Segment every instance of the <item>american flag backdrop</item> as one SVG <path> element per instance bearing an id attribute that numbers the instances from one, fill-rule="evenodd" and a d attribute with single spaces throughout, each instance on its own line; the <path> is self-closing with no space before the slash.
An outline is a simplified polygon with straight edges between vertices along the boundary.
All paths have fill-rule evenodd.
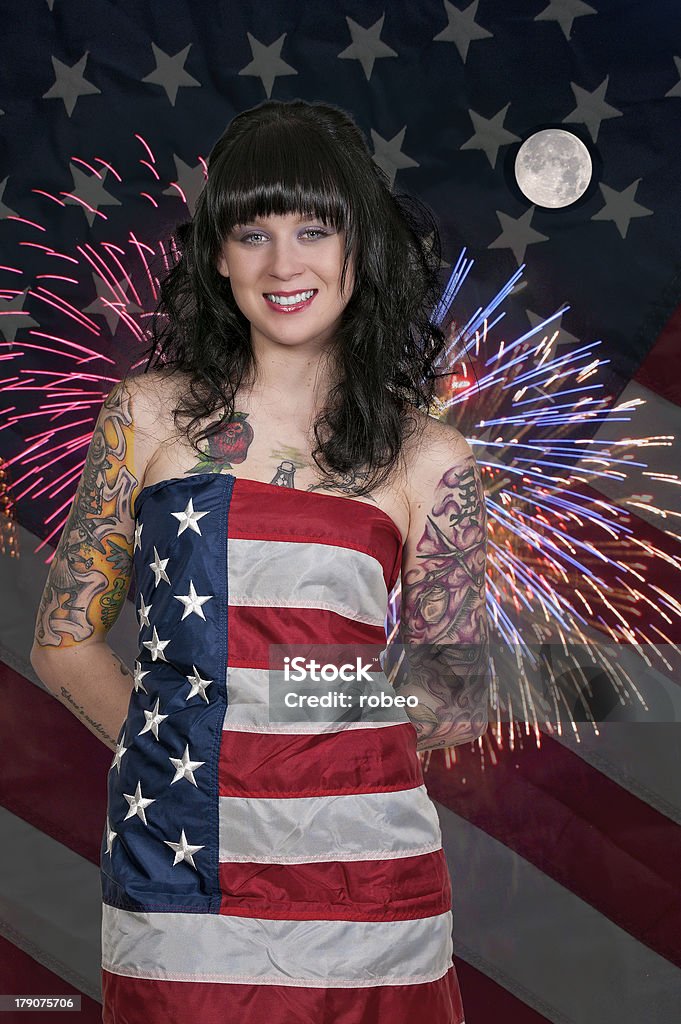
<path id="1" fill-rule="evenodd" d="M 210 148 L 235 114 L 267 98 L 325 100 L 351 111 L 395 186 L 424 199 L 438 216 L 444 242 L 443 283 L 464 245 L 476 263 L 467 281 L 467 306 L 482 307 L 522 263 L 525 276 L 505 306 L 504 335 L 515 338 L 560 309 L 558 346 L 599 339 L 603 381 L 618 403 L 636 407 L 636 422 L 593 423 L 592 437 L 677 435 L 681 416 L 681 15 L 677 0 L 396 0 L 392 3 L 212 2 L 205 0 L 0 0 L 0 351 L 4 384 L 0 414 L 2 539 L 0 849 L 0 994 L 82 994 L 81 1022 L 100 1020 L 100 847 L 111 753 L 39 685 L 28 659 L 38 602 L 59 523 L 75 491 L 75 467 L 102 401 L 141 339 L 135 327 L 146 282 L 127 278 L 122 252 L 149 250 L 194 205 Z M 427 763 L 426 784 L 437 805 L 454 892 L 454 953 L 468 1024 L 672 1024 L 681 1004 L 681 809 L 678 698 L 671 688 L 664 714 L 634 720 L 616 710 L 597 729 L 531 737 L 518 730 L 483 759 L 477 747 L 457 748 L 455 764 L 439 751 Z M 625 483 L 605 479 L 591 486 L 629 515 L 637 535 L 666 554 L 645 568 L 667 593 L 679 562 L 678 446 L 646 448 L 645 467 L 631 466 Z M 525 201 L 513 182 L 513 157 L 521 140 L 545 126 L 565 126 L 585 141 L 594 159 L 594 181 L 582 200 L 564 210 L 547 210 Z M 43 397 L 60 371 L 65 408 L 51 407 L 50 417 L 70 419 L 65 449 L 23 454 L 44 422 Z M 130 600 L 111 633 L 111 644 L 133 669 L 138 623 Z M 671 616 L 667 636 L 680 643 L 679 615 Z M 110 263 L 96 259 L 106 245 Z"/>

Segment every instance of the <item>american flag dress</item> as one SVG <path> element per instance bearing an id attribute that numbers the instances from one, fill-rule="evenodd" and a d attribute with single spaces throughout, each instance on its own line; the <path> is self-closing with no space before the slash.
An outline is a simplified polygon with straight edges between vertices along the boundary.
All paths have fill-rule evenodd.
<path id="1" fill-rule="evenodd" d="M 436 810 L 425 789 L 414 728 L 402 709 L 390 720 L 338 722 L 270 722 L 268 698 L 269 645 L 296 644 L 384 645 L 387 602 L 401 567 L 402 537 L 389 515 L 369 502 L 212 473 L 200 473 L 153 483 L 140 492 L 136 505 L 134 563 L 140 642 L 129 706 L 108 776 L 108 808 L 101 849 L 103 1024 L 346 1024 L 405 1024 L 419 1018 L 437 1024 L 463 1024 L 463 1012 L 452 952 L 452 891 Z"/>

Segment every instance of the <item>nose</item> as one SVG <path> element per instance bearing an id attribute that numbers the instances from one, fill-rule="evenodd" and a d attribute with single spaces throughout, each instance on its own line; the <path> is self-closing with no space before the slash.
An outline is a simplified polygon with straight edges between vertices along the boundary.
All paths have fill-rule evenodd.
<path id="1" fill-rule="evenodd" d="M 273 240 L 269 254 L 270 258 L 268 269 L 271 276 L 281 280 L 290 280 L 304 271 L 304 266 L 300 252 L 297 248 L 295 240 L 278 238 Z"/>

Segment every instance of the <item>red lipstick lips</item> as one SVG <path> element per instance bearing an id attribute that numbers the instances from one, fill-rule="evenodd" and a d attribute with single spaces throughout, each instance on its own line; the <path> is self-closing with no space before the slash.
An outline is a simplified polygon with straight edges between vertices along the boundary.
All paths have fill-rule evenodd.
<path id="1" fill-rule="evenodd" d="M 263 297 L 269 308 L 279 313 L 286 314 L 301 311 L 309 306 L 317 295 L 316 288 L 310 298 L 295 304 L 289 304 L 285 305 L 276 303 L 269 299 L 264 292 Z M 295 295 L 307 291 L 311 291 L 311 289 L 297 289 L 299 290 L 286 292 L 273 292 L 268 294 L 284 297 Z"/>

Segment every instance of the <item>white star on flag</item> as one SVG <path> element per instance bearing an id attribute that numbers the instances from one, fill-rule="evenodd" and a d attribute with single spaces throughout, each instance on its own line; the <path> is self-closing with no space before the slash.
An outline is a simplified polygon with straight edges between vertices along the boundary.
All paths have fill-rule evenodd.
<path id="1" fill-rule="evenodd" d="M 143 528 L 144 523 L 138 522 L 137 523 L 135 528 L 133 554 L 137 549 L 139 547 L 141 550 L 141 535 Z"/>
<path id="2" fill-rule="evenodd" d="M 153 630 L 152 641 L 143 641 L 143 646 L 147 647 L 151 652 L 152 660 L 155 661 L 159 658 L 167 662 L 167 660 L 164 654 L 164 649 L 170 642 L 170 640 L 160 640 L 157 633 L 156 627 L 154 625 Z"/>
<path id="3" fill-rule="evenodd" d="M 200 83 L 183 67 L 192 44 L 188 44 L 185 48 L 174 55 L 167 54 L 152 41 L 153 56 L 156 62 L 156 68 L 142 79 L 142 81 L 160 85 L 165 90 L 167 97 L 174 107 L 179 87 L 201 87 Z"/>
<path id="4" fill-rule="evenodd" d="M 196 866 L 193 860 L 193 854 L 204 847 L 201 845 L 189 845 L 187 841 L 184 829 L 182 829 L 179 843 L 173 843 L 170 841 L 163 842 L 176 852 L 173 866 L 177 865 L 181 861 L 185 860 L 196 870 Z"/>
<path id="5" fill-rule="evenodd" d="M 203 699 L 209 704 L 209 700 L 205 693 L 207 686 L 211 684 L 214 680 L 206 680 L 202 679 L 195 665 L 192 665 L 194 676 L 186 676 L 187 680 L 191 683 L 191 689 L 185 700 L 188 700 L 196 694 L 200 694 Z"/>
<path id="6" fill-rule="evenodd" d="M 170 514 L 178 520 L 180 524 L 177 535 L 178 537 L 188 528 L 193 529 L 198 535 L 202 536 L 198 523 L 201 518 L 209 514 L 211 510 L 201 511 L 195 511 L 193 507 L 193 500 L 191 496 L 183 512 L 171 512 Z"/>
<path id="7" fill-rule="evenodd" d="M 159 714 L 159 708 L 160 698 L 157 697 L 155 705 L 152 711 L 144 709 L 144 715 L 146 719 L 146 724 L 140 731 L 138 735 L 141 735 L 148 731 L 152 732 L 158 742 L 158 726 L 169 716 Z"/>
<path id="8" fill-rule="evenodd" d="M 181 601 L 185 605 L 183 613 L 180 621 L 182 621 L 189 615 L 193 613 L 198 615 L 206 621 L 202 606 L 206 602 L 212 598 L 212 595 L 201 596 L 197 595 L 192 579 L 190 581 L 189 595 L 173 595 L 176 600 Z"/>
<path id="9" fill-rule="evenodd" d="M 142 671 L 140 663 L 136 659 L 134 669 L 134 688 L 137 693 L 140 689 L 147 693 L 146 687 L 141 683 L 145 675 L 149 674 L 150 670 Z"/>
<path id="10" fill-rule="evenodd" d="M 55 81 L 47 92 L 43 94 L 43 98 L 61 98 L 64 102 L 68 116 L 71 117 L 74 108 L 79 97 L 92 94 L 101 94 L 101 90 L 84 78 L 85 67 L 90 51 L 86 50 L 79 60 L 71 66 L 64 63 L 52 55 L 51 59 L 55 76 Z"/>
<path id="11" fill-rule="evenodd" d="M 143 595 L 140 595 L 140 605 L 138 609 L 139 624 L 140 628 L 150 625 L 148 614 L 151 609 L 152 605 L 145 605 Z"/>
<path id="12" fill-rule="evenodd" d="M 353 42 L 337 56 L 341 59 L 356 59 L 360 61 L 367 81 L 371 78 L 375 60 L 379 58 L 398 56 L 397 52 L 380 39 L 385 13 L 370 27 L 365 28 L 348 16 L 345 17 Z"/>
<path id="13" fill-rule="evenodd" d="M 124 746 L 124 736 L 118 741 L 114 757 L 111 764 L 110 769 L 116 766 L 120 775 L 120 764 L 123 756 L 128 748 Z"/>
<path id="14" fill-rule="evenodd" d="M 155 801 L 155 798 L 143 798 L 141 791 L 141 783 L 139 780 L 134 795 L 128 794 L 123 794 L 125 798 L 129 803 L 129 810 L 124 819 L 125 820 L 136 814 L 139 816 L 145 825 L 147 824 L 145 813 L 145 808 Z"/>
<path id="15" fill-rule="evenodd" d="M 205 761 L 190 761 L 188 744 L 187 744 L 181 759 L 170 757 L 169 759 L 177 771 L 175 775 L 171 781 L 171 785 L 182 778 L 186 778 L 196 787 L 197 785 L 193 773 L 197 768 L 205 764 Z"/>
<path id="16" fill-rule="evenodd" d="M 475 0 L 462 10 L 458 8 L 448 0 L 444 0 L 445 9 L 448 19 L 448 25 L 433 37 L 433 41 L 454 41 L 464 64 L 467 60 L 468 50 L 471 42 L 493 37 L 493 33 L 485 29 L 475 21 L 479 0 Z"/>
<path id="17" fill-rule="evenodd" d="M 162 578 L 170 585 L 170 581 L 165 571 L 165 568 L 170 558 L 161 559 L 155 545 L 154 547 L 154 561 L 148 565 L 154 573 L 155 577 L 155 585 L 156 587 Z"/>
<path id="18" fill-rule="evenodd" d="M 119 834 L 110 828 L 110 820 L 107 814 L 106 824 L 107 830 L 107 842 L 106 853 L 110 855 L 112 850 L 113 842 L 114 838 Z"/>
<path id="19" fill-rule="evenodd" d="M 269 100 L 275 78 L 284 75 L 297 75 L 298 71 L 281 58 L 280 54 L 287 33 L 283 33 L 277 40 L 270 44 L 263 44 L 247 31 L 247 36 L 253 57 L 249 64 L 239 70 L 238 75 L 249 75 L 260 77 Z"/>

